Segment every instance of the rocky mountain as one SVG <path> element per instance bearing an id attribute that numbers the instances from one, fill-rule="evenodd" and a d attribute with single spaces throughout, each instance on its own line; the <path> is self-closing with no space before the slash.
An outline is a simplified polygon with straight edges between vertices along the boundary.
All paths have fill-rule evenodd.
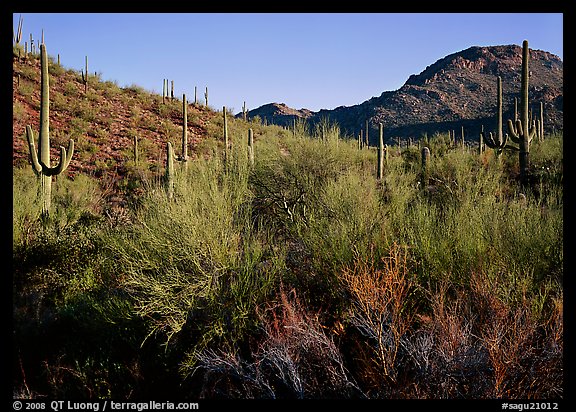
<path id="1" fill-rule="evenodd" d="M 307 109 L 302 109 L 298 110 L 289 107 L 283 103 L 270 103 L 253 110 L 248 111 L 249 119 L 258 116 L 263 120 L 270 124 L 285 125 L 292 124 L 292 119 L 297 118 L 307 119 L 313 116 L 315 113 Z M 235 116 L 238 118 L 242 117 L 242 113 L 239 113 Z"/>
<path id="2" fill-rule="evenodd" d="M 303 109 L 299 110 L 290 109 L 284 105 L 269 104 L 250 111 L 249 117 L 259 116 L 268 122 L 283 125 L 290 125 L 294 117 L 304 118 L 313 123 L 325 118 L 338 123 L 343 131 L 349 135 L 357 136 L 368 120 L 370 129 L 369 137 L 372 143 L 376 143 L 378 122 L 384 123 L 386 137 L 419 137 L 423 134 L 453 130 L 459 135 L 462 125 L 465 129 L 465 135 L 468 140 L 477 140 L 482 124 L 486 130 L 493 130 L 495 126 L 497 77 L 501 75 L 503 83 L 504 119 L 513 117 L 514 97 L 519 97 L 522 57 L 522 48 L 518 44 L 486 47 L 471 47 L 438 60 L 419 74 L 410 76 L 402 87 L 395 91 L 387 91 L 360 104 L 315 112 Z M 563 129 L 563 62 L 559 57 L 545 51 L 531 49 L 530 70 L 531 74 L 529 95 L 534 114 L 538 116 L 540 103 L 544 102 L 544 116 L 546 132 Z"/>

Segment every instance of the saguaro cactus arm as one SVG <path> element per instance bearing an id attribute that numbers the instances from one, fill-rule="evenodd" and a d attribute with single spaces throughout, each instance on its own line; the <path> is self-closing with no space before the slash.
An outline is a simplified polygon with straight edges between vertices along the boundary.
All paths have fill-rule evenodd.
<path id="1" fill-rule="evenodd" d="M 39 163 L 37 151 L 35 145 L 35 141 L 34 132 L 29 124 L 26 128 L 26 134 L 28 142 L 31 161 L 33 170 L 37 176 L 41 174 L 43 169 L 41 164 Z"/>
<path id="2" fill-rule="evenodd" d="M 537 129 L 535 120 L 533 120 L 526 134 L 525 133 L 523 125 L 522 120 L 518 119 L 514 124 L 511 119 L 508 119 L 508 129 L 510 133 L 511 140 L 515 143 L 520 144 L 523 138 L 527 138 L 530 143 L 535 136 Z"/>
<path id="3" fill-rule="evenodd" d="M 67 169 L 71 160 L 74 150 L 74 140 L 69 140 L 68 150 L 62 146 L 59 147 L 60 151 L 60 159 L 57 165 L 52 168 L 43 161 L 38 159 L 38 157 L 34 141 L 36 140 L 32 128 L 28 125 L 26 128 L 26 133 L 30 151 L 32 166 L 37 175 L 42 174 L 46 176 L 51 176 L 58 175 Z"/>
<path id="4" fill-rule="evenodd" d="M 488 135 L 481 133 L 483 139 L 483 143 L 484 143 L 489 147 L 493 149 L 502 149 L 504 148 L 513 150 L 517 149 L 515 147 L 508 145 L 509 136 L 508 133 L 503 135 L 501 141 L 497 136 L 499 135 L 489 132 Z"/>

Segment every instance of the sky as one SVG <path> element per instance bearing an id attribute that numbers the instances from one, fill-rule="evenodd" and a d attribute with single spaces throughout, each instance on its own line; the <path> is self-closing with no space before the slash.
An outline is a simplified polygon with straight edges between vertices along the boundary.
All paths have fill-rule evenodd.
<path id="1" fill-rule="evenodd" d="M 198 91 L 198 99 L 203 101 L 205 87 L 209 87 L 209 105 L 219 110 L 224 106 L 238 113 L 245 101 L 249 110 L 271 102 L 282 103 L 297 109 L 305 108 L 315 111 L 359 104 L 383 92 L 399 89 L 412 74 L 417 74 L 441 58 L 472 46 L 521 45 L 523 40 L 528 40 L 530 48 L 551 52 L 563 59 L 563 13 L 173 13 L 15 13 L 12 27 L 17 28 L 19 16 L 23 17 L 23 42 L 33 36 L 34 41 L 39 40 L 43 29 L 48 53 L 56 58 L 59 53 L 63 67 L 83 70 L 87 55 L 90 73 L 98 72 L 103 80 L 115 81 L 120 87 L 136 85 L 155 93 L 162 94 L 163 79 L 173 80 L 175 95 L 180 98 L 184 92 L 189 102 L 193 99 L 195 86 Z"/>

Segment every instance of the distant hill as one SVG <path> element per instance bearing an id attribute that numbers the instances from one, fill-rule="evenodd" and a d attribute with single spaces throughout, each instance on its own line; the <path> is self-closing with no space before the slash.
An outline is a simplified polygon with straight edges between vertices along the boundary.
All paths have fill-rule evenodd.
<path id="1" fill-rule="evenodd" d="M 458 136 L 463 125 L 467 140 L 477 140 L 481 125 L 487 130 L 495 129 L 496 89 L 497 75 L 502 77 L 503 84 L 504 118 L 513 117 L 514 97 L 519 95 L 522 58 L 522 47 L 515 45 L 504 46 L 472 47 L 440 59 L 418 74 L 410 76 L 402 87 L 395 91 L 387 91 L 360 104 L 315 112 L 304 109 L 294 110 L 282 104 L 271 103 L 250 111 L 249 117 L 258 116 L 270 123 L 289 126 L 295 117 L 303 118 L 313 123 L 325 118 L 338 123 L 344 132 L 356 136 L 365 126 L 365 121 L 369 121 L 371 143 L 375 143 L 378 122 L 384 123 L 386 137 L 418 137 L 425 133 L 443 132 L 455 129 Z M 563 129 L 563 62 L 558 56 L 544 51 L 531 49 L 530 69 L 531 73 L 529 94 L 534 113 L 538 113 L 540 101 L 544 102 L 544 115 L 546 131 Z"/>
<path id="2" fill-rule="evenodd" d="M 264 121 L 271 124 L 285 125 L 292 124 L 292 120 L 295 118 L 309 119 L 315 113 L 307 109 L 303 109 L 297 110 L 289 107 L 283 103 L 270 103 L 253 110 L 248 111 L 249 119 L 258 116 Z M 242 118 L 242 113 L 237 113 L 236 118 Z"/>

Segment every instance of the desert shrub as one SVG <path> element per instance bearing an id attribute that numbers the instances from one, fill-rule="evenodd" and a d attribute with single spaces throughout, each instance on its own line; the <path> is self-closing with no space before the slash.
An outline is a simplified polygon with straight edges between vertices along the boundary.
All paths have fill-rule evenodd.
<path id="1" fill-rule="evenodd" d="M 402 356 L 407 356 L 403 351 L 408 332 L 412 327 L 414 312 L 414 294 L 416 285 L 409 272 L 406 249 L 393 243 L 389 255 L 380 259 L 360 258 L 356 259 L 353 266 L 344 268 L 340 277 L 350 297 L 349 309 L 345 322 L 357 330 L 363 338 L 364 347 L 360 344 L 359 352 L 364 354 L 357 359 L 360 364 L 354 367 L 361 369 L 366 386 L 377 391 L 378 396 L 390 396 L 389 387 L 397 383 L 402 363 Z"/>
<path id="2" fill-rule="evenodd" d="M 13 121 L 16 122 L 25 122 L 28 118 L 28 116 L 26 112 L 24 104 L 18 101 L 14 101 L 13 106 Z"/>
<path id="3" fill-rule="evenodd" d="M 124 286 L 135 299 L 137 313 L 148 320 L 151 333 L 157 332 L 168 341 L 177 334 L 193 341 L 191 345 L 203 346 L 215 339 L 236 340 L 252 327 L 255 305 L 264 300 L 282 267 L 278 254 L 271 247 L 266 231 L 260 231 L 250 224 L 249 214 L 250 194 L 247 188 L 246 175 L 231 172 L 226 179 L 224 167 L 219 157 L 207 160 L 200 159 L 190 164 L 187 172 L 181 171 L 176 179 L 174 201 L 169 201 L 159 181 L 149 183 L 146 199 L 136 215 L 137 223 L 116 233 L 110 239 L 109 248 L 120 264 Z M 193 328 L 192 338 L 187 328 Z"/>
<path id="4" fill-rule="evenodd" d="M 64 89 L 63 93 L 65 96 L 74 97 L 78 97 L 80 94 L 80 87 L 78 83 L 73 81 L 67 81 L 64 85 Z"/>
<path id="5" fill-rule="evenodd" d="M 282 288 L 276 302 L 269 303 L 258 315 L 261 326 L 261 330 L 259 342 L 248 356 L 244 357 L 237 352 L 209 348 L 197 354 L 198 362 L 192 373 L 203 375 L 201 396 L 209 398 L 265 398 L 280 399 L 284 398 L 309 399 L 344 397 L 363 397 L 362 392 L 348 374 L 341 353 L 333 340 L 325 331 L 319 320 L 319 314 L 308 311 L 298 298 L 295 290 L 286 293 Z"/>

